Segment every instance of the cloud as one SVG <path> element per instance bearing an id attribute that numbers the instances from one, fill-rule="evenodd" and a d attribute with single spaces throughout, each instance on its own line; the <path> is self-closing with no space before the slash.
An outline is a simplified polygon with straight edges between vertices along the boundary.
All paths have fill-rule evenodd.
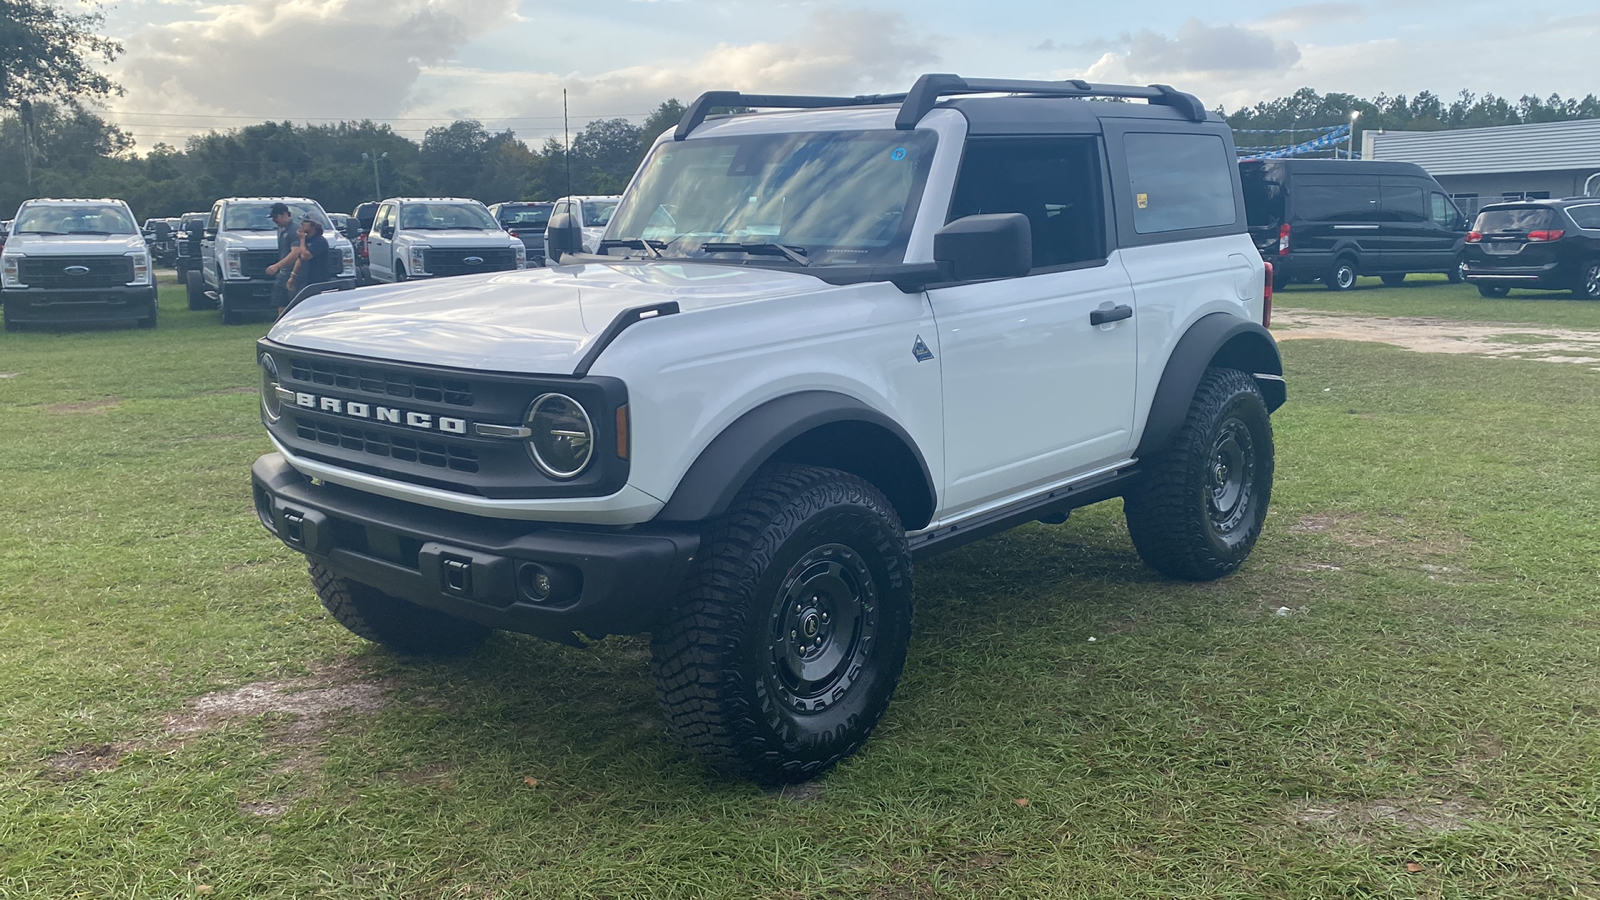
<path id="1" fill-rule="evenodd" d="M 1209 26 L 1193 18 L 1182 24 L 1173 38 L 1145 29 L 1132 36 L 1124 61 L 1127 71 L 1142 77 L 1251 72 L 1285 72 L 1300 60 L 1300 52 L 1293 42 L 1274 38 L 1268 34 L 1234 25 Z"/>
<path id="2" fill-rule="evenodd" d="M 336 116 L 385 118 L 403 109 L 424 67 L 444 62 L 468 40 L 514 21 L 516 0 L 254 0 L 199 8 L 194 19 L 141 28 L 126 40 L 128 51 L 120 76 L 129 93 L 123 108 L 196 114 L 239 113 L 289 119 Z"/>
<path id="3" fill-rule="evenodd" d="M 1366 18 L 1365 8 L 1359 2 L 1319 2 L 1289 7 L 1255 22 L 1253 28 L 1272 33 L 1301 32 L 1329 25 L 1361 21 Z"/>

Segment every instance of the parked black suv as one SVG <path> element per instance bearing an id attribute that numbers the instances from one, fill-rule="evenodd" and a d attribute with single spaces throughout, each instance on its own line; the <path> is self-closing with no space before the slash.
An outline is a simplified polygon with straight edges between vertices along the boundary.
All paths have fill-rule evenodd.
<path id="1" fill-rule="evenodd" d="M 1562 200 L 1521 201 L 1484 206 L 1466 238 L 1466 278 L 1486 297 L 1505 297 L 1513 287 L 1540 290 L 1571 290 L 1579 299 L 1600 300 L 1600 198 L 1574 198 Z"/>
<path id="2" fill-rule="evenodd" d="M 1462 280 L 1461 262 L 1467 222 L 1440 185 L 1421 167 L 1410 163 L 1333 160 L 1241 160 L 1240 167 L 1251 235 L 1263 257 L 1275 265 L 1275 286 L 1282 288 L 1292 280 L 1321 281 L 1334 291 L 1352 289 L 1358 275 L 1378 275 L 1386 285 L 1399 285 L 1408 273 L 1445 272 L 1453 284 Z"/>
<path id="3" fill-rule="evenodd" d="M 527 249 L 527 267 L 537 267 L 545 265 L 544 248 L 544 239 L 546 228 L 555 204 L 551 202 L 524 202 L 501 202 L 489 207 L 489 211 L 512 236 L 519 238 Z"/>

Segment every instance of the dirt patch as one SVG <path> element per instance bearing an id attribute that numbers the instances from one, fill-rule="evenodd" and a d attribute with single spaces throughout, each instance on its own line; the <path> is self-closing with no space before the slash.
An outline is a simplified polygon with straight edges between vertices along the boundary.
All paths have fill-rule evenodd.
<path id="1" fill-rule="evenodd" d="M 800 784 L 788 785 L 776 792 L 773 796 L 787 800 L 793 803 L 804 804 L 810 803 L 820 798 L 824 791 L 824 786 L 817 782 L 808 782 Z"/>
<path id="2" fill-rule="evenodd" d="M 1356 548 L 1369 548 L 1388 543 L 1389 539 L 1365 529 L 1362 517 L 1354 514 L 1332 513 L 1320 513 L 1304 516 L 1286 529 L 1291 533 L 1300 534 L 1324 534 L 1347 547 Z"/>
<path id="3" fill-rule="evenodd" d="M 1374 826 L 1398 828 L 1411 834 L 1432 835 L 1467 829 L 1483 811 L 1477 804 L 1463 801 L 1435 799 L 1413 800 L 1381 799 L 1338 803 L 1302 803 L 1291 809 L 1290 816 L 1296 824 L 1321 830 L 1340 841 L 1362 844 L 1369 843 L 1373 838 L 1370 832 Z"/>
<path id="4" fill-rule="evenodd" d="M 1286 309 L 1273 311 L 1273 334 L 1278 340 L 1305 339 L 1329 339 L 1386 343 L 1416 352 L 1462 354 L 1491 358 L 1513 358 L 1547 362 L 1590 365 L 1600 372 L 1600 332 L 1538 327 L 1508 331 L 1505 324 L 1486 324 L 1418 317 L 1381 317 Z"/>
<path id="5" fill-rule="evenodd" d="M 240 803 L 238 808 L 241 815 L 259 818 L 277 818 L 287 812 L 291 804 L 286 801 L 261 801 Z"/>
<path id="6" fill-rule="evenodd" d="M 113 769 L 122 757 L 123 750 L 115 744 L 95 744 L 76 747 L 47 757 L 44 762 L 50 775 L 58 778 L 69 779 Z"/>
<path id="7" fill-rule="evenodd" d="M 68 402 L 45 405 L 42 410 L 46 415 L 66 415 L 92 413 L 103 413 L 120 405 L 121 399 L 102 399 L 104 400 Z"/>

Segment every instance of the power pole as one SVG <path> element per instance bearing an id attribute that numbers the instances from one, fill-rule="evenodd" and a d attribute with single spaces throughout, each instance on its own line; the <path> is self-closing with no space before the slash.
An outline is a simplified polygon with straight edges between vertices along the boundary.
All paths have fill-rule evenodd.
<path id="1" fill-rule="evenodd" d="M 570 131 L 568 120 L 568 106 L 567 89 L 563 88 L 563 114 L 565 178 L 566 182 L 564 196 L 571 196 L 571 189 L 570 156 L 571 152 Z"/>

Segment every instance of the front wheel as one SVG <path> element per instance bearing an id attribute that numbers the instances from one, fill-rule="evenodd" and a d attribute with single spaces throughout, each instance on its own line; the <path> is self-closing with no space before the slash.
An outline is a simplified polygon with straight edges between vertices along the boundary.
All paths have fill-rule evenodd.
<path id="1" fill-rule="evenodd" d="M 1196 581 L 1217 579 L 1235 571 L 1249 555 L 1261 532 L 1270 499 L 1274 469 L 1274 448 L 1269 412 L 1253 376 L 1235 369 L 1209 369 L 1201 380 L 1182 426 L 1166 448 L 1143 462 L 1144 474 L 1123 501 L 1130 534 L 1141 558 L 1154 569 L 1170 577 Z"/>
<path id="2" fill-rule="evenodd" d="M 196 311 L 214 308 L 215 302 L 206 296 L 202 272 L 198 270 L 189 270 L 185 276 L 186 299 L 190 310 Z"/>
<path id="3" fill-rule="evenodd" d="M 310 563 L 309 570 L 314 587 L 324 607 L 338 622 L 357 635 L 405 655 L 454 655 L 468 652 L 481 644 L 493 630 L 485 626 L 430 609 L 384 593 L 370 586 L 349 580 L 318 564 Z"/>
<path id="4" fill-rule="evenodd" d="M 780 465 L 763 470 L 740 492 L 728 514 L 714 527 L 675 609 L 652 637 L 652 671 L 669 724 L 687 748 L 719 769 L 768 783 L 805 781 L 821 773 L 860 748 L 886 710 L 905 662 L 912 617 L 911 561 L 904 532 L 893 506 L 871 483 L 840 471 L 812 466 Z"/>
<path id="5" fill-rule="evenodd" d="M 1503 298 L 1509 295 L 1510 289 L 1507 287 L 1481 284 L 1477 286 L 1481 296 L 1485 298 Z"/>
<path id="6" fill-rule="evenodd" d="M 1600 300 L 1600 262 L 1592 262 L 1584 267 L 1579 285 L 1573 292 L 1578 299 L 1591 301 Z"/>
<path id="7" fill-rule="evenodd" d="M 1348 258 L 1341 258 L 1335 262 L 1323 280 L 1327 288 L 1334 291 L 1346 291 L 1351 289 L 1356 285 L 1357 273 L 1354 261 Z"/>

